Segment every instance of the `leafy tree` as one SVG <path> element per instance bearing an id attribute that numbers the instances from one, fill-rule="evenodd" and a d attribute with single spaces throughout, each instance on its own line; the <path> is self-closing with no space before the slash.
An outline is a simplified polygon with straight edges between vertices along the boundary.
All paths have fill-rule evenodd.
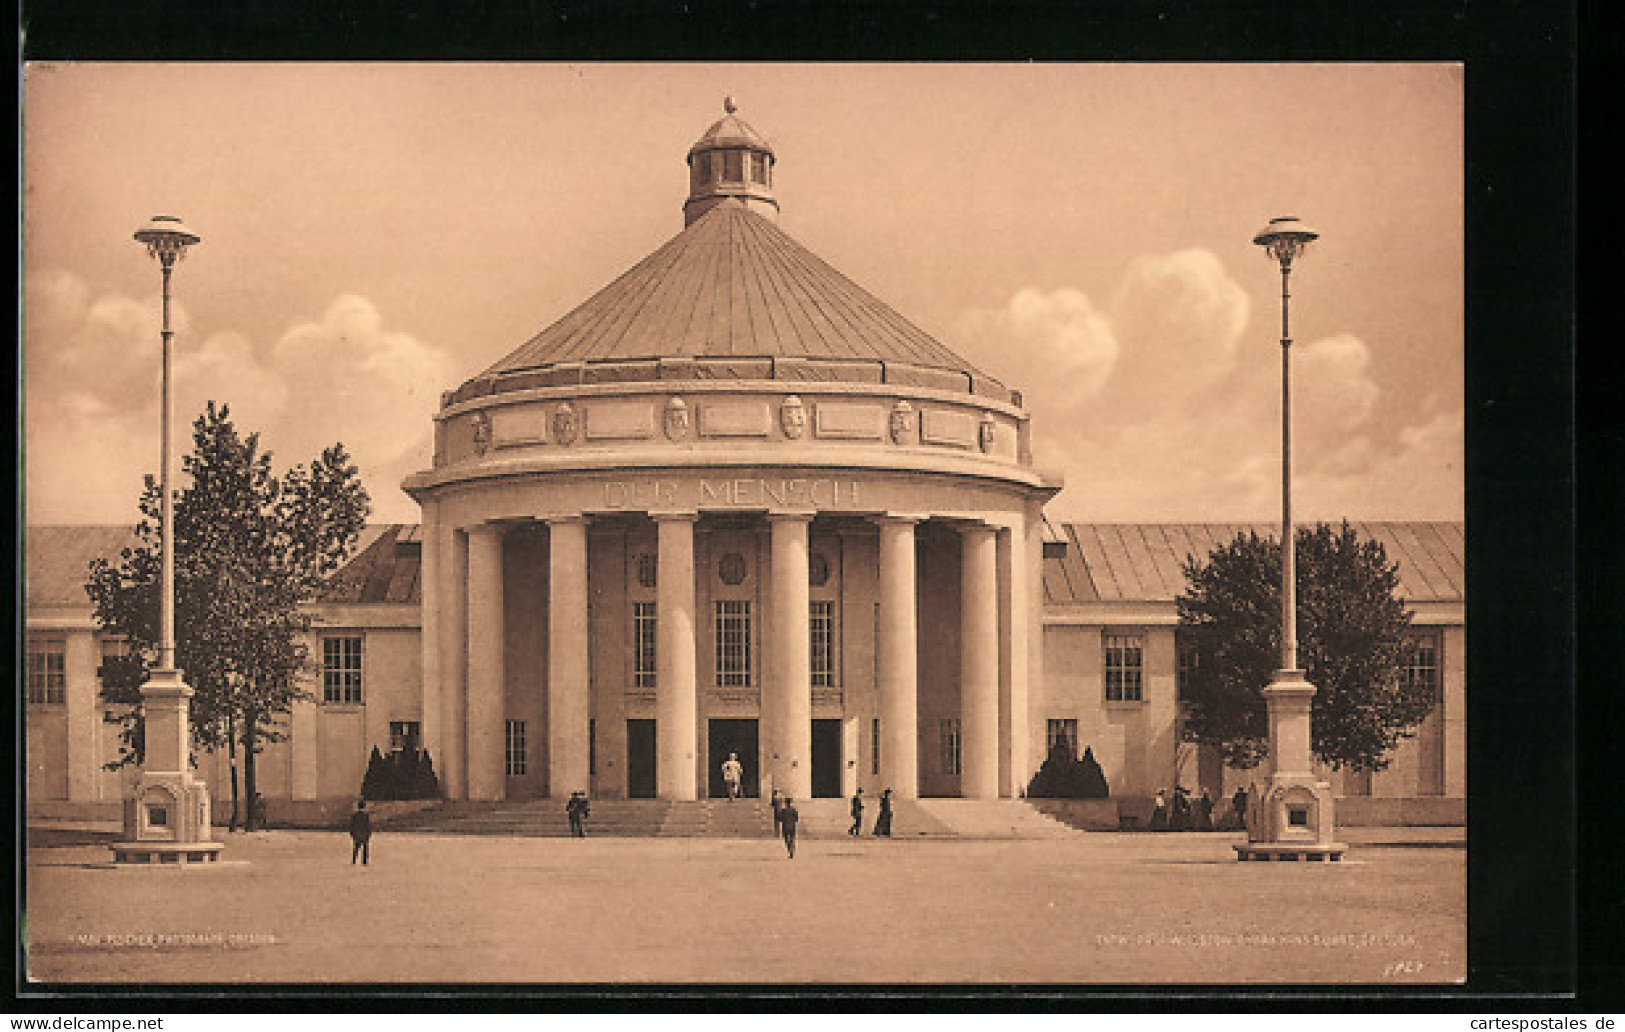
<path id="1" fill-rule="evenodd" d="M 1436 702 L 1424 686 L 1408 684 L 1403 673 L 1410 614 L 1396 594 L 1399 575 L 1379 542 L 1360 538 L 1345 520 L 1338 529 L 1325 524 L 1297 530 L 1297 564 L 1299 663 L 1317 690 L 1312 708 L 1312 748 L 1317 758 L 1335 769 L 1384 770 L 1398 741 L 1411 736 Z M 1185 738 L 1218 746 L 1230 765 L 1253 768 L 1267 755 L 1268 714 L 1262 691 L 1280 664 L 1281 550 L 1278 542 L 1249 532 L 1216 549 L 1206 560 L 1186 559 L 1187 590 L 1177 599 L 1181 633 L 1195 657 L 1186 682 Z"/>
<path id="2" fill-rule="evenodd" d="M 256 758 L 264 744 L 286 737 L 278 718 L 306 695 L 299 682 L 313 668 L 302 638 L 312 621 L 299 605 L 314 599 L 354 549 L 371 505 L 356 468 L 340 443 L 327 448 L 308 466 L 297 466 L 278 479 L 271 469 L 271 453 L 260 451 L 258 434 L 240 435 L 225 406 L 211 402 L 193 424 L 193 450 L 181 463 L 191 482 L 176 494 L 174 506 L 176 661 L 192 690 L 191 725 L 193 754 L 227 747 L 232 753 L 232 827 L 239 813 L 235 757 L 242 748 L 244 793 L 250 801 L 257 795 Z M 161 534 L 159 485 L 149 474 L 139 502 L 141 517 L 135 528 L 136 545 L 123 550 L 116 564 L 101 558 L 92 561 L 87 589 L 102 630 L 128 638 L 131 653 L 103 666 L 104 697 L 109 703 L 123 704 L 120 754 L 108 768 L 141 762 L 144 741 L 139 691 L 157 657 Z M 252 807 L 244 826 L 253 824 Z"/>

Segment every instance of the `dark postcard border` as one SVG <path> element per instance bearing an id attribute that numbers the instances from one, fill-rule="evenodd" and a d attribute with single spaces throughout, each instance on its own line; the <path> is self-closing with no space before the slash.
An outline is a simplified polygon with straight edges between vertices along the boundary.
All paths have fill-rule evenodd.
<path id="1" fill-rule="evenodd" d="M 394 987 L 226 986 L 129 990 L 52 986 L 52 998 L 18 1000 L 18 1008 L 239 1010 L 252 998 L 275 997 L 283 1010 L 508 1009 L 599 1010 L 1107 1009 L 1136 1010 L 1383 1009 L 1553 1010 L 1577 989 L 1576 910 L 1574 247 L 1575 13 L 1567 4 L 1371 3 L 1108 3 L 666 4 L 350 2 L 303 6 L 260 0 L 221 6 L 202 0 L 42 0 L 21 10 L 22 54 L 28 60 L 963 60 L 1464 61 L 1467 69 L 1467 385 L 1469 613 L 1469 982 L 1465 988 L 1373 987 L 563 986 Z M 1613 914 L 1611 890 L 1587 915 Z"/>

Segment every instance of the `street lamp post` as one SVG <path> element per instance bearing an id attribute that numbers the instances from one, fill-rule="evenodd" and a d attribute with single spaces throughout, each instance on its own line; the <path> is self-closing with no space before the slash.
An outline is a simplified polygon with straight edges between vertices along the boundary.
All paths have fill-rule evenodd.
<path id="1" fill-rule="evenodd" d="M 175 216 L 159 215 L 133 235 L 161 265 L 162 280 L 160 464 L 161 608 L 157 662 L 142 687 L 144 736 L 142 770 L 131 796 L 124 801 L 124 837 L 111 848 L 118 863 L 185 863 L 217 860 L 222 844 L 212 841 L 208 785 L 190 770 L 189 698 L 193 695 L 175 661 L 174 521 L 170 473 L 171 433 L 171 369 L 170 282 L 174 265 L 199 238 Z"/>
<path id="2" fill-rule="evenodd" d="M 1269 776 L 1263 788 L 1249 792 L 1246 844 L 1235 846 L 1239 860 L 1302 859 L 1339 860 L 1346 847 L 1336 841 L 1331 786 L 1317 778 L 1313 770 L 1311 724 L 1312 701 L 1316 691 L 1299 667 L 1296 618 L 1295 534 L 1291 502 L 1291 405 L 1289 301 L 1291 264 L 1318 235 L 1293 216 L 1275 218 L 1252 239 L 1280 264 L 1281 275 L 1282 509 L 1281 532 L 1282 561 L 1281 664 L 1264 690 L 1269 721 Z"/>

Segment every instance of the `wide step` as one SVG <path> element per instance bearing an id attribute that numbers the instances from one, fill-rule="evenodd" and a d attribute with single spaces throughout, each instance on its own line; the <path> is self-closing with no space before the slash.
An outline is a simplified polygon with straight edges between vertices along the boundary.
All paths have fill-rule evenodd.
<path id="1" fill-rule="evenodd" d="M 770 810 L 758 800 L 672 802 L 659 800 L 593 800 L 585 828 L 589 837 L 711 837 L 734 838 L 769 837 L 772 833 Z M 441 834 L 459 834 L 525 837 L 567 837 L 572 833 L 562 801 L 544 799 L 513 803 L 472 803 L 454 802 L 379 822 L 379 830 Z"/>

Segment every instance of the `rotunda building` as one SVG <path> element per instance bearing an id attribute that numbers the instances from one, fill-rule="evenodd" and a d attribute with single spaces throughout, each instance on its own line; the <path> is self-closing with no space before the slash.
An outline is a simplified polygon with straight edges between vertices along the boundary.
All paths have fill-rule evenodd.
<path id="1" fill-rule="evenodd" d="M 743 766 L 746 795 L 832 796 L 891 789 L 896 796 L 1016 797 L 1031 775 L 1044 734 L 1028 714 L 1029 686 L 1041 685 L 1042 506 L 1060 487 L 1032 466 L 1029 418 L 1019 393 L 968 363 L 778 229 L 774 150 L 727 102 L 725 114 L 691 147 L 683 231 L 560 320 L 441 399 L 432 465 L 404 483 L 422 509 L 423 745 L 438 758 L 447 796 L 485 801 L 571 793 L 686 800 L 722 794 L 721 765 L 733 753 Z"/>

